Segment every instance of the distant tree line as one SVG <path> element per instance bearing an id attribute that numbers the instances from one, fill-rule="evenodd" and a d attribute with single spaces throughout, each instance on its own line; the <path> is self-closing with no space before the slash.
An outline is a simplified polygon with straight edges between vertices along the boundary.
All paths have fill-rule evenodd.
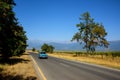
<path id="1" fill-rule="evenodd" d="M 4 58 L 8 58 L 12 56 L 18 56 L 24 53 L 27 46 L 26 39 L 27 41 L 27 38 L 25 34 L 26 33 L 23 28 L 19 23 L 18 20 L 15 16 L 15 12 L 13 12 L 13 7 L 17 4 L 15 4 L 14 0 L 0 0 L 0 55 Z"/>

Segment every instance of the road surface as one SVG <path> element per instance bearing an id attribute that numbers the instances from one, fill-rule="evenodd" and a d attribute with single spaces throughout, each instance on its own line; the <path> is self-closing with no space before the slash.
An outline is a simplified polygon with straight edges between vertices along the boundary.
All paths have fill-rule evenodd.
<path id="1" fill-rule="evenodd" d="M 120 72 L 119 70 L 109 69 L 111 68 L 106 68 L 94 65 L 88 64 L 72 61 L 70 61 L 49 56 L 48 59 L 39 59 L 37 54 L 31 53 L 30 54 L 36 62 L 42 71 L 44 75 L 47 80 L 120 80 Z"/>

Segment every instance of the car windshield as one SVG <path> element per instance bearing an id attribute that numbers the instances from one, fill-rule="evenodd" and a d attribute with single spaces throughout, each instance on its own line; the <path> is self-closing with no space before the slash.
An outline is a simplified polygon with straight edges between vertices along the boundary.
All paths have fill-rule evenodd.
<path id="1" fill-rule="evenodd" d="M 45 52 L 41 52 L 40 54 L 47 54 Z"/>

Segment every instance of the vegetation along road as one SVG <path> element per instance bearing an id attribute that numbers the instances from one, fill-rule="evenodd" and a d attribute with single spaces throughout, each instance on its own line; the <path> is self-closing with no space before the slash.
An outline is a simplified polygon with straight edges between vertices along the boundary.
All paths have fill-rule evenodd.
<path id="1" fill-rule="evenodd" d="M 43 74 L 46 80 L 120 80 L 120 71 L 118 70 L 116 70 L 108 68 L 98 66 L 90 64 L 80 63 L 81 62 L 70 61 L 49 56 L 49 58 L 47 59 L 39 59 L 37 54 L 31 53 L 30 54 L 33 58 L 39 67 Z"/>

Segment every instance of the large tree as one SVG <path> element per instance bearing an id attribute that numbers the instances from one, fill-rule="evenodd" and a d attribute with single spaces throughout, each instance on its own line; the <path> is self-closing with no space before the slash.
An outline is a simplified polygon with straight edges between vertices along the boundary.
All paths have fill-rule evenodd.
<path id="1" fill-rule="evenodd" d="M 105 38 L 105 37 L 107 34 L 107 32 L 105 30 L 103 25 L 95 22 L 94 21 L 93 17 L 92 19 L 91 17 L 89 13 L 90 12 L 86 12 L 84 13 L 83 13 L 79 19 L 80 19 L 80 23 L 76 25 L 78 29 L 78 30 L 77 34 L 76 32 L 72 39 L 72 41 L 76 40 L 76 41 L 81 43 L 84 42 L 85 44 L 86 45 L 82 48 L 85 48 L 87 52 L 94 52 L 96 47 L 99 46 L 101 46 L 108 47 L 109 43 L 108 42 Z"/>
<path id="2" fill-rule="evenodd" d="M 26 44 L 27 36 L 26 38 L 25 31 L 22 29 L 24 28 L 20 25 L 19 24 L 16 17 L 15 18 L 15 13 L 13 11 L 13 7 L 16 5 L 13 0 L 0 0 L 0 52 L 1 56 L 8 58 L 14 55 L 18 55 L 22 54 L 25 50 L 27 45 Z"/>
<path id="3" fill-rule="evenodd" d="M 52 53 L 54 51 L 54 47 L 51 45 L 49 45 L 45 43 L 41 46 L 41 50 L 43 51 Z"/>

